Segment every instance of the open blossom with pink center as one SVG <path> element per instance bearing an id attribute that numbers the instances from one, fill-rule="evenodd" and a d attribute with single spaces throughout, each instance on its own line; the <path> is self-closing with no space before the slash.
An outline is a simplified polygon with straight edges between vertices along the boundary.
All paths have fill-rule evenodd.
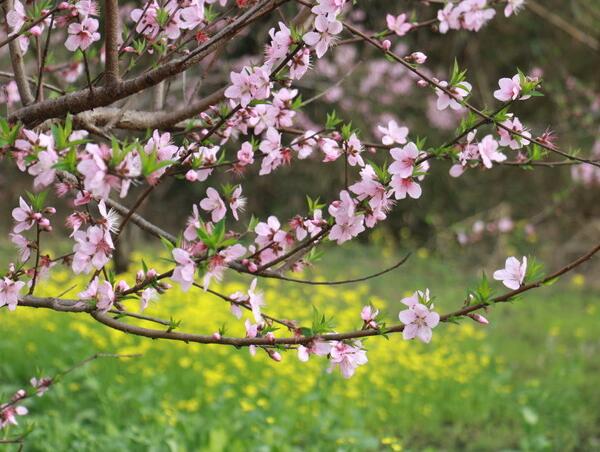
<path id="1" fill-rule="evenodd" d="M 298 357 L 300 361 L 305 362 L 309 360 L 310 355 L 325 356 L 329 354 L 331 350 L 331 344 L 327 342 L 315 340 L 308 343 L 306 346 L 302 345 L 298 345 Z"/>
<path id="2" fill-rule="evenodd" d="M 468 82 L 464 81 L 454 86 L 449 86 L 448 81 L 440 81 L 439 84 L 442 87 L 447 89 L 453 95 L 451 96 L 441 89 L 436 87 L 435 91 L 438 97 L 437 102 L 437 106 L 438 110 L 444 110 L 448 107 L 454 110 L 461 110 L 463 107 L 460 102 L 470 95 L 473 86 Z"/>
<path id="3" fill-rule="evenodd" d="M 393 193 L 396 200 L 405 199 L 407 195 L 412 198 L 416 199 L 420 198 L 422 194 L 422 190 L 420 185 L 413 177 L 403 178 L 398 175 L 394 175 L 390 182 L 390 187 Z"/>
<path id="4" fill-rule="evenodd" d="M 25 10 L 23 5 L 20 0 L 15 0 L 13 5 L 13 9 L 9 11 L 6 16 L 6 21 L 12 30 L 11 34 L 17 33 L 21 28 L 25 22 L 27 18 Z"/>
<path id="5" fill-rule="evenodd" d="M 18 86 L 14 80 L 11 81 L 4 85 L 0 86 L 0 104 L 5 104 L 10 107 L 21 100 L 18 90 Z"/>
<path id="6" fill-rule="evenodd" d="M 314 47 L 317 57 L 320 58 L 325 54 L 337 35 L 341 32 L 343 28 L 342 23 L 333 18 L 330 20 L 330 16 L 322 15 L 318 15 L 315 20 L 314 27 L 315 25 L 315 31 L 311 31 L 303 35 L 303 41 L 308 45 Z"/>
<path id="7" fill-rule="evenodd" d="M 316 15 L 326 15 L 333 18 L 339 14 L 342 10 L 347 0 L 319 0 L 315 6 L 310 10 Z"/>
<path id="8" fill-rule="evenodd" d="M 181 22 L 178 26 L 182 29 L 193 29 L 202 24 L 203 24 L 205 15 L 204 12 L 204 0 L 192 0 L 191 5 L 181 10 Z"/>
<path id="9" fill-rule="evenodd" d="M 28 414 L 28 411 L 26 407 L 14 403 L 8 404 L 0 404 L 0 430 L 10 425 L 18 425 L 16 418 L 18 416 L 23 416 Z"/>
<path id="10" fill-rule="evenodd" d="M 224 202 L 215 188 L 209 187 L 206 193 L 207 197 L 201 200 L 200 207 L 204 210 L 211 212 L 211 218 L 214 223 L 218 222 L 225 217 L 226 211 L 226 207 Z"/>
<path id="11" fill-rule="evenodd" d="M 88 17 L 81 21 L 81 23 L 76 22 L 69 25 L 68 30 L 69 36 L 65 42 L 65 47 L 71 51 L 75 51 L 78 49 L 85 50 L 94 42 L 100 40 L 100 33 L 96 32 L 99 26 L 98 20 Z"/>
<path id="12" fill-rule="evenodd" d="M 409 132 L 408 128 L 403 126 L 399 126 L 396 121 L 390 120 L 387 127 L 382 126 L 378 126 L 378 131 L 384 135 L 381 140 L 384 145 L 391 145 L 395 143 L 401 144 L 405 144 L 407 141 L 407 136 Z"/>
<path id="13" fill-rule="evenodd" d="M 16 246 L 19 251 L 19 259 L 21 262 L 25 262 L 29 259 L 31 252 L 31 248 L 32 244 L 23 235 L 14 233 L 10 233 L 9 235 L 12 243 Z"/>
<path id="14" fill-rule="evenodd" d="M 243 245 L 239 244 L 235 244 L 235 245 L 225 248 L 209 258 L 208 263 L 207 270 L 204 275 L 203 280 L 203 286 L 204 290 L 207 290 L 213 277 L 218 281 L 222 280 L 224 272 L 227 268 L 228 264 L 242 257 L 247 251 Z"/>
<path id="15" fill-rule="evenodd" d="M 233 72 L 230 73 L 230 79 L 232 84 L 225 91 L 225 97 L 230 98 L 233 104 L 239 104 L 243 107 L 247 107 L 251 100 L 255 99 L 259 100 L 269 98 L 272 83 L 270 80 L 269 74 L 264 67 L 255 67 L 251 68 L 246 65 L 239 73 Z"/>
<path id="16" fill-rule="evenodd" d="M 298 80 L 302 78 L 310 67 L 310 49 L 306 48 L 303 48 L 294 55 L 288 64 L 289 68 L 289 74 L 290 78 L 294 80 Z"/>
<path id="17" fill-rule="evenodd" d="M 389 174 L 396 175 L 402 178 L 407 178 L 412 176 L 415 164 L 416 161 L 419 155 L 419 151 L 417 147 L 413 142 L 410 142 L 401 148 L 391 148 L 390 153 L 394 161 L 389 168 Z"/>
<path id="18" fill-rule="evenodd" d="M 375 329 L 379 327 L 378 326 L 376 319 L 379 313 L 379 310 L 375 309 L 372 306 L 368 305 L 363 307 L 361 311 L 361 318 L 364 322 L 367 327 Z"/>
<path id="19" fill-rule="evenodd" d="M 15 281 L 7 277 L 2 278 L 4 279 L 0 279 L 0 307 L 6 305 L 10 311 L 14 311 L 16 309 L 18 302 L 18 295 L 21 290 L 25 285 L 25 283 L 21 281 Z"/>
<path id="20" fill-rule="evenodd" d="M 362 144 L 354 132 L 349 138 L 345 144 L 345 150 L 348 163 L 350 166 L 354 166 L 358 165 L 362 167 L 365 165 L 363 160 L 360 154 L 363 152 L 363 148 Z"/>
<path id="21" fill-rule="evenodd" d="M 285 251 L 293 241 L 293 238 L 286 232 L 280 229 L 281 226 L 279 220 L 274 216 L 269 216 L 266 222 L 259 222 L 254 229 L 257 236 L 255 240 L 259 248 L 264 250 L 259 255 L 261 262 L 269 262 L 276 258 L 285 252 Z"/>
<path id="22" fill-rule="evenodd" d="M 336 242 L 339 245 L 353 238 L 365 230 L 364 223 L 364 215 L 360 214 L 356 216 L 355 209 L 355 202 L 347 191 L 343 190 L 340 194 L 340 200 L 333 201 L 328 207 L 328 211 L 335 219 L 335 223 L 329 234 L 329 239 Z"/>
<path id="23" fill-rule="evenodd" d="M 84 300 L 95 300 L 97 309 L 102 312 L 106 312 L 112 308 L 115 300 L 115 294 L 111 283 L 105 280 L 100 282 L 98 277 L 96 276 L 89 284 L 86 289 L 78 294 L 79 299 Z"/>
<path id="24" fill-rule="evenodd" d="M 478 144 L 478 148 L 479 154 L 484 165 L 488 169 L 492 167 L 492 162 L 500 162 L 505 161 L 507 157 L 502 153 L 498 151 L 498 142 L 494 139 L 492 135 L 486 135 Z"/>
<path id="25" fill-rule="evenodd" d="M 78 231 L 73 235 L 76 242 L 73 248 L 74 253 L 72 267 L 73 271 L 77 274 L 84 272 L 89 273 L 94 268 L 98 270 L 105 266 L 111 258 L 114 245 L 109 231 L 104 229 L 99 226 L 90 226 L 86 232 Z"/>
<path id="26" fill-rule="evenodd" d="M 411 30 L 413 26 L 410 22 L 407 22 L 407 17 L 405 13 L 396 16 L 396 17 L 390 14 L 387 14 L 386 19 L 387 28 L 395 33 L 399 36 L 403 36 Z"/>
<path id="27" fill-rule="evenodd" d="M 281 143 L 281 135 L 274 127 L 269 127 L 265 135 L 265 139 L 260 143 L 259 148 L 266 156 L 263 158 L 259 175 L 263 175 L 270 174 L 275 169 L 287 162 L 289 162 L 288 158 L 289 156 L 289 148 L 282 148 Z"/>
<path id="28" fill-rule="evenodd" d="M 38 379 L 35 377 L 31 377 L 30 382 L 31 386 L 36 390 L 36 395 L 39 397 L 43 396 L 48 390 L 53 383 L 52 378 L 48 377 L 42 377 Z"/>
<path id="29" fill-rule="evenodd" d="M 19 199 L 19 207 L 12 209 L 12 216 L 16 223 L 13 229 L 14 232 L 17 233 L 31 229 L 42 217 L 41 213 L 34 212 L 33 208 L 21 197 Z"/>
<path id="30" fill-rule="evenodd" d="M 514 150 L 522 148 L 524 146 L 529 145 L 530 141 L 528 139 L 512 134 L 504 128 L 498 127 L 497 131 L 500 138 L 499 146 L 508 146 Z M 523 125 L 517 117 L 513 117 L 506 120 L 501 123 L 504 126 L 526 137 L 531 138 L 531 134 Z"/>
<path id="31" fill-rule="evenodd" d="M 251 165 L 254 161 L 254 151 L 251 143 L 247 141 L 242 144 L 240 149 L 237 153 L 238 165 L 244 166 Z"/>
<path id="32" fill-rule="evenodd" d="M 153 288 L 147 288 L 142 291 L 140 298 L 140 310 L 143 311 L 146 309 L 151 301 L 158 299 L 158 292 Z"/>
<path id="33" fill-rule="evenodd" d="M 525 0 L 507 0 L 506 7 L 505 5 L 504 13 L 505 17 L 509 17 L 514 14 L 516 15 L 523 8 L 525 4 Z"/>
<path id="34" fill-rule="evenodd" d="M 184 292 L 188 290 L 194 282 L 194 278 L 196 267 L 196 265 L 194 261 L 186 250 L 179 248 L 174 248 L 172 251 L 172 255 L 177 265 L 176 266 L 173 273 L 172 280 L 179 283 Z"/>
<path id="35" fill-rule="evenodd" d="M 112 150 L 104 144 L 98 145 L 91 143 L 87 143 L 85 149 L 86 152 L 83 159 L 77 164 L 77 169 L 84 177 L 84 188 L 94 196 L 105 199 L 109 196 L 111 188 L 119 188 L 121 181 L 117 176 L 110 174 L 106 162 L 112 158 Z"/>
<path id="36" fill-rule="evenodd" d="M 268 65 L 272 65 L 277 60 L 286 56 L 293 41 L 291 34 L 291 31 L 281 20 L 278 24 L 280 29 L 276 32 L 274 27 L 269 30 L 269 35 L 271 38 L 271 42 L 266 47 L 265 51 L 266 61 Z"/>
<path id="37" fill-rule="evenodd" d="M 238 185 L 233 191 L 228 201 L 233 216 L 235 220 L 239 220 L 238 211 L 244 211 L 246 203 L 246 198 L 242 194 L 242 186 Z"/>
<path id="38" fill-rule="evenodd" d="M 518 73 L 511 78 L 501 78 L 498 83 L 499 83 L 499 89 L 494 92 L 494 97 L 499 100 L 505 102 L 513 100 L 525 100 L 530 98 L 530 95 L 521 96 L 522 89 L 521 82 L 521 77 Z"/>
<path id="39" fill-rule="evenodd" d="M 527 258 L 523 256 L 522 264 L 516 257 L 510 257 L 506 259 L 505 268 L 495 271 L 493 275 L 493 279 L 501 281 L 508 288 L 514 290 L 518 289 L 522 284 L 526 275 L 527 265 Z"/>
<path id="40" fill-rule="evenodd" d="M 356 370 L 356 368 L 367 363 L 368 361 L 366 351 L 362 349 L 362 345 L 360 341 L 356 341 L 352 345 L 341 341 L 337 341 L 332 343 L 329 355 L 330 355 L 330 364 L 329 373 L 336 367 L 338 366 L 344 378 L 349 378 L 353 376 Z"/>
<path id="41" fill-rule="evenodd" d="M 408 310 L 404 310 L 399 313 L 399 319 L 405 326 L 403 332 L 403 336 L 405 340 L 417 338 L 425 343 L 429 343 L 432 336 L 432 329 L 438 325 L 440 320 L 439 314 L 433 311 L 433 305 L 427 306 L 430 300 L 429 291 L 427 288 L 425 292 L 419 291 L 414 292 L 412 296 L 402 299 L 401 302 L 408 306 Z"/>
<path id="42" fill-rule="evenodd" d="M 58 154 L 52 149 L 48 149 L 39 152 L 37 156 L 38 160 L 36 163 L 29 167 L 28 171 L 31 175 L 35 176 L 34 181 L 34 189 L 41 189 L 50 185 L 54 182 L 56 171 L 54 166 L 58 161 Z"/>

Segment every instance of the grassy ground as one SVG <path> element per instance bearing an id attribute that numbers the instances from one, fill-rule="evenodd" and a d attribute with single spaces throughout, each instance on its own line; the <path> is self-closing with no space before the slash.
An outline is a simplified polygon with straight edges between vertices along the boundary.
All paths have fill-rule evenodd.
<path id="1" fill-rule="evenodd" d="M 48 375 L 65 368 L 95 352 L 143 353 L 142 359 L 97 361 L 69 375 L 62 384 L 28 405 L 34 429 L 27 439 L 26 450 L 183 451 L 477 450 L 600 450 L 599 323 L 599 293 L 588 290 L 582 276 L 576 274 L 553 286 L 534 291 L 516 303 L 498 307 L 487 313 L 492 325 L 484 327 L 470 321 L 436 328 L 431 345 L 403 341 L 399 336 L 366 340 L 369 362 L 350 380 L 345 380 L 336 372 L 328 374 L 326 361 L 317 358 L 304 365 L 290 351 L 278 365 L 263 353 L 251 358 L 246 350 L 151 341 L 107 330 L 85 315 L 68 315 L 19 307 L 15 314 L 0 309 L 0 394 L 9 395 L 33 376 Z M 386 313 L 389 323 L 395 323 L 403 295 L 429 286 L 440 312 L 458 307 L 469 284 L 478 279 L 421 253 L 393 273 L 365 284 L 337 288 L 301 286 L 261 281 L 270 313 L 289 318 L 310 319 L 312 305 L 334 317 L 338 330 L 360 326 L 359 309 L 369 301 Z M 149 308 L 149 314 L 171 313 L 188 330 L 210 333 L 227 321 L 230 332 L 241 334 L 241 329 L 220 300 L 195 290 L 183 295 L 176 289 Z M 370 248 L 355 248 L 332 255 L 321 266 L 325 273 L 303 275 L 307 277 L 345 277 L 365 274 L 395 260 Z M 57 294 L 77 282 L 59 270 L 41 293 Z M 228 293 L 244 287 L 230 278 L 222 290 Z M 5 434 L 15 436 L 17 429 Z"/>

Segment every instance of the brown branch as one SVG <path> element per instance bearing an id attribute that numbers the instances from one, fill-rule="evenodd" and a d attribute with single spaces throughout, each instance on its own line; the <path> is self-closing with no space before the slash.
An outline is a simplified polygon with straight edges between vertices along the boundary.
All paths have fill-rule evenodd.
<path id="1" fill-rule="evenodd" d="M 8 42 L 9 46 L 10 58 L 21 101 L 25 107 L 35 101 L 30 89 L 24 64 L 23 57 L 20 46 L 19 41 L 14 39 L 17 36 L 13 35 L 12 40 L 10 37 L 2 43 L 0 47 Z M 13 0 L 6 0 L 6 4 L 4 8 L 4 14 L 6 19 L 7 12 L 14 9 L 14 4 Z M 8 24 L 6 24 L 7 30 L 8 33 Z"/>
<path id="2" fill-rule="evenodd" d="M 9 121 L 21 121 L 27 125 L 31 125 L 52 118 L 64 117 L 68 113 L 76 114 L 96 107 L 107 106 L 118 100 L 125 98 L 151 87 L 170 77 L 182 72 L 194 65 L 225 44 L 245 27 L 276 7 L 271 0 L 262 0 L 241 15 L 188 55 L 181 58 L 111 87 L 106 86 L 95 89 L 91 92 L 87 89 L 68 94 L 57 99 L 51 99 L 37 104 L 24 107 L 12 113 L 9 117 Z M 266 7 L 265 11 L 260 10 Z"/>
<path id="3" fill-rule="evenodd" d="M 110 87 L 116 85 L 120 82 L 119 65 L 119 46 L 120 32 L 119 7 L 118 0 L 105 0 L 105 51 L 106 55 L 104 72 L 106 85 Z"/>
<path id="4" fill-rule="evenodd" d="M 149 129 L 183 129 L 185 126 L 184 121 L 202 112 L 206 111 L 209 107 L 218 103 L 224 98 L 224 94 L 225 88 L 221 88 L 205 97 L 197 100 L 182 108 L 171 112 L 167 111 L 162 111 L 158 112 L 130 110 L 121 111 L 119 108 L 101 107 L 78 114 L 77 118 L 87 123 L 100 127 L 114 122 L 113 127 L 120 129 L 141 131 Z"/>

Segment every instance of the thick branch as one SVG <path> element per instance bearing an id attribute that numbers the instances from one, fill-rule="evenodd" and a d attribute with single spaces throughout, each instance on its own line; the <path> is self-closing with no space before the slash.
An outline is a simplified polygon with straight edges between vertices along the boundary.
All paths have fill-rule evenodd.
<path id="1" fill-rule="evenodd" d="M 24 107 L 12 113 L 8 119 L 12 121 L 21 121 L 27 125 L 31 125 L 52 118 L 64 117 L 68 113 L 76 114 L 96 107 L 107 106 L 118 100 L 122 99 L 156 85 L 166 79 L 184 71 L 199 62 L 210 54 L 224 45 L 245 27 L 263 15 L 269 12 L 279 5 L 270 0 L 262 0 L 217 33 L 209 40 L 200 46 L 189 55 L 181 58 L 111 87 L 100 87 L 91 91 L 87 88 L 58 98 L 44 101 L 37 104 Z"/>
<path id="2" fill-rule="evenodd" d="M 120 82 L 119 67 L 119 40 L 120 36 L 119 9 L 118 0 L 105 0 L 105 50 L 106 54 L 105 67 L 105 78 L 107 86 L 114 86 Z"/>
<path id="3" fill-rule="evenodd" d="M 191 103 L 185 107 L 171 112 L 167 111 L 144 111 L 128 110 L 122 111 L 118 108 L 105 107 L 101 107 L 81 113 L 76 117 L 86 124 L 92 124 L 98 127 L 114 123 L 113 127 L 120 129 L 133 130 L 161 129 L 183 128 L 186 126 L 182 122 L 206 110 L 211 106 L 216 104 L 223 99 L 225 88 L 222 88 L 203 98 Z"/>

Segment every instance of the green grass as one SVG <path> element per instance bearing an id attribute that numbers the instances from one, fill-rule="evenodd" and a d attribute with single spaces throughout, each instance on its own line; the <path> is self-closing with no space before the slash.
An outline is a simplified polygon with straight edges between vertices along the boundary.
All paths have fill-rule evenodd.
<path id="1" fill-rule="evenodd" d="M 478 450 L 600 450 L 599 321 L 598 293 L 568 276 L 557 285 L 532 291 L 517 302 L 492 308 L 487 315 L 492 324 L 485 328 L 467 319 L 459 324 L 436 327 L 431 345 L 403 341 L 399 336 L 366 340 L 369 362 L 350 380 L 345 380 L 336 372 L 328 374 L 325 360 L 313 359 L 307 364 L 299 363 L 294 352 L 285 353 L 283 364 L 274 363 L 262 352 L 252 359 L 246 350 L 152 341 L 110 332 L 86 316 L 18 308 L 16 314 L 0 309 L 0 393 L 7 397 L 34 376 L 50 375 L 96 352 L 143 352 L 142 359 L 96 361 L 73 373 L 43 397 L 29 402 L 30 415 L 20 420 L 23 427 L 31 422 L 33 429 L 26 440 L 26 450 L 181 451 Z M 395 323 L 404 293 L 429 286 L 441 313 L 458 307 L 477 275 L 467 275 L 437 259 L 413 256 L 407 265 L 379 279 L 337 289 L 261 282 L 270 313 L 309 319 L 312 303 L 335 318 L 340 330 L 360 326 L 359 311 L 369 300 L 385 312 L 389 323 Z M 229 315 L 227 307 L 199 292 L 184 294 L 174 291 L 153 307 L 157 313 L 171 312 L 193 331 L 210 333 L 226 320 L 234 333 L 240 333 L 239 323 Z M 363 275 L 394 261 L 390 255 L 383 259 L 375 249 L 357 247 L 334 253 L 320 266 L 323 276 L 341 278 Z M 65 273 L 45 286 L 52 293 L 73 283 Z M 19 434 L 18 428 L 4 433 L 8 438 Z M 238 283 L 227 285 L 225 292 L 236 290 Z"/>

